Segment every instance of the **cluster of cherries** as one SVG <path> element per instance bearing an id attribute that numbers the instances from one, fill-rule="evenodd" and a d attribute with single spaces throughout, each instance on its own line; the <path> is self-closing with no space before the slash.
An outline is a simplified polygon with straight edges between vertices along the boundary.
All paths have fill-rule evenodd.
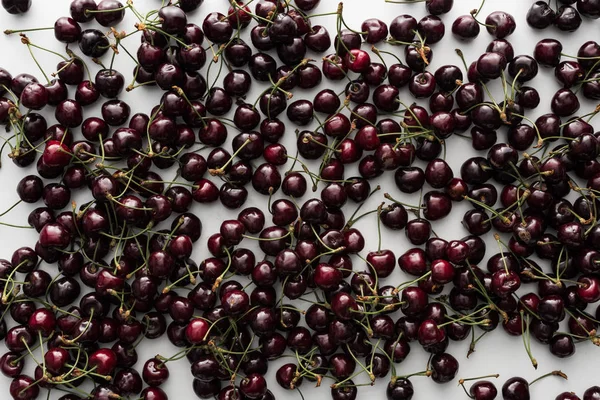
<path id="1" fill-rule="evenodd" d="M 586 17 L 596 19 L 600 17 L 600 8 L 595 0 L 561 0 L 557 3 L 563 4 L 555 11 L 548 2 L 542 1 L 537 1 L 530 7 L 526 18 L 529 25 L 534 28 L 539 29 L 544 29 L 552 25 L 556 26 L 560 30 L 569 32 L 577 30 L 582 25 L 582 15 Z M 572 5 L 576 3 L 576 8 Z"/>
<path id="2" fill-rule="evenodd" d="M 482 25 L 493 38 L 485 52 L 469 64 L 458 49 L 465 68 L 450 64 L 429 72 L 435 44 L 446 35 L 442 16 L 453 8 L 453 0 L 425 0 L 428 15 L 420 20 L 401 14 L 389 23 L 367 18 L 357 31 L 346 24 L 342 4 L 326 14 L 310 14 L 320 0 L 230 2 L 228 10 L 209 13 L 200 26 L 187 21 L 203 0 L 183 0 L 143 14 L 128 0 L 72 0 L 69 17 L 59 18 L 53 27 L 4 32 L 18 35 L 35 60 L 35 52 L 49 52 L 60 59 L 53 74 L 37 77 L 0 70 L 0 122 L 11 132 L 2 148 L 20 168 L 36 163 L 37 175 L 24 176 L 17 186 L 20 203 L 36 204 L 24 227 L 39 232 L 37 244 L 17 249 L 9 260 L 0 260 L 0 336 L 9 350 L 0 359 L 0 372 L 11 378 L 10 395 L 17 400 L 38 399 L 42 389 L 65 392 L 61 400 L 168 399 L 161 386 L 169 377 L 168 363 L 184 358 L 190 361 L 194 392 L 199 398 L 274 400 L 265 378 L 271 359 L 291 358 L 275 372 L 277 385 L 299 391 L 304 381 L 329 386 L 333 400 L 356 400 L 359 387 L 385 380 L 389 400 L 410 400 L 415 392 L 410 379 L 421 376 L 442 384 L 455 380 L 460 363 L 447 351 L 450 341 L 471 340 L 470 352 L 482 337 L 500 326 L 511 336 L 521 336 L 534 368 L 538 365 L 531 351 L 531 335 L 559 358 L 573 356 L 578 342 L 599 344 L 600 307 L 592 308 L 600 299 L 600 231 L 597 196 L 600 192 L 600 137 L 589 123 L 599 109 L 577 117 L 580 96 L 600 100 L 600 44 L 589 40 L 566 62 L 560 41 L 548 38 L 537 43 L 533 56 L 516 54 L 508 39 L 518 26 L 512 15 L 498 10 L 479 22 L 480 9 L 455 19 L 451 33 L 464 40 L 478 36 Z M 562 0 L 556 13 L 547 2 L 536 1 L 526 17 L 530 27 L 575 30 L 583 17 L 600 17 L 600 1 Z M 524 114 L 540 104 L 539 92 L 526 84 L 540 72 L 540 67 L 552 68 L 561 87 L 550 100 L 551 111 L 532 121 Z M 193 203 L 218 203 L 237 214 L 204 242 L 200 216 L 192 212 Z M 436 236 L 431 222 L 446 218 L 457 201 L 472 204 L 461 220 L 469 236 L 448 241 Z M 145 86 L 159 86 L 163 95 L 149 114 L 133 114 L 121 94 Z M 382 192 L 370 182 L 391 170 L 398 191 L 408 194 L 422 193 L 420 205 L 410 205 L 386 192 L 376 210 L 360 211 Z M 179 351 L 171 357 L 155 356 L 136 371 L 138 344 L 165 335 Z M 446 140 L 468 140 L 482 155 L 465 160 L 457 174 L 444 159 Z M 414 345 L 432 354 L 423 371 L 400 377 L 395 369 L 409 354 Z M 413 247 L 400 255 L 381 247 L 381 228 L 403 232 Z M 500 391 L 504 400 L 529 400 L 529 382 L 517 377 L 506 380 Z M 379 247 L 367 252 L 365 237 L 354 224 L 370 215 L 378 219 Z M 42 48 L 25 33 L 48 29 L 67 47 L 65 54 Z M 499 395 L 494 383 L 481 377 L 465 393 L 475 400 L 493 400 Z M 318 88 L 323 80 L 348 82 L 341 93 L 322 88 L 312 100 L 291 100 L 304 89 Z M 112 66 L 117 53 L 136 61 L 131 82 Z M 268 202 L 268 213 L 246 204 L 250 186 Z M 498 249 L 482 267 L 487 247 L 481 237 L 493 230 Z M 31 1 L 3 0 L 2 5 L 11 13 L 27 12 Z M 336 37 L 311 19 L 328 15 L 336 17 Z M 191 258 L 196 243 L 206 243 L 212 256 L 197 263 Z M 128 12 L 139 20 L 130 34 L 116 28 Z M 399 91 L 404 88 L 429 106 L 402 103 Z M 410 280 L 399 283 L 387 279 L 398 267 Z M 280 139 L 296 131 L 296 141 L 290 153 Z M 587 389 L 582 400 L 600 399 L 600 386 Z M 101 115 L 84 117 L 88 107 L 101 102 Z M 490 95 L 494 81 L 502 87 L 501 103 Z M 382 48 L 402 45 L 405 60 Z M 134 33 L 141 38 L 136 52 L 126 48 Z M 253 84 L 263 89 L 253 103 L 247 98 Z M 75 205 L 70 194 L 77 189 L 88 202 Z M 42 112 L 53 109 L 56 124 L 50 126 Z M 111 31 L 81 28 L 92 20 Z M 33 376 L 22 373 L 29 360 L 35 363 Z M 251 46 L 239 36 L 250 25 Z M 89 61 L 102 66 L 93 77 L 88 69 Z M 574 393 L 562 393 L 556 400 L 580 399 Z M 522 284 L 531 284 L 535 291 L 517 294 Z M 344 172 L 349 165 L 357 165 L 357 177 Z M 175 166 L 177 180 L 162 179 Z M 241 246 L 255 240 L 261 252 Z M 324 53 L 319 64 L 306 56 Z M 41 264 L 57 264 L 52 275 Z M 94 387 L 89 393 L 82 389 L 92 380 Z M 277 118 L 285 112 L 291 126 Z M 567 378 L 561 371 L 545 375 Z M 99 59 L 110 55 L 108 66 Z M 77 45 L 81 55 L 68 48 Z"/>

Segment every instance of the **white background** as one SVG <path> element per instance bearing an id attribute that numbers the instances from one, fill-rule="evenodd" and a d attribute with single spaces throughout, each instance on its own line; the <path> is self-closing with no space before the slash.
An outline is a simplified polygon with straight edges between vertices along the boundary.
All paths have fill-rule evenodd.
<path id="1" fill-rule="evenodd" d="M 459 378 L 496 373 L 502 374 L 496 382 L 499 389 L 507 378 L 518 375 L 530 380 L 554 369 L 561 369 L 570 376 L 568 382 L 553 377 L 535 385 L 532 391 L 532 399 L 553 399 L 558 393 L 568 390 L 582 395 L 584 390 L 598 381 L 594 358 L 599 350 L 590 343 L 578 344 L 575 357 L 564 360 L 554 358 L 545 346 L 533 341 L 532 350 L 539 363 L 538 372 L 533 369 L 525 352 L 520 338 L 509 337 L 501 327 L 480 341 L 476 352 L 467 361 L 466 354 L 469 342 L 451 343 L 449 350 L 460 362 Z M 480 15 L 482 20 L 492 11 L 503 10 L 514 14 L 518 30 L 509 38 L 515 49 L 515 54 L 532 54 L 536 42 L 551 36 L 562 41 L 565 53 L 573 55 L 584 41 L 597 38 L 599 22 L 587 19 L 576 33 L 566 35 L 552 28 L 542 31 L 534 31 L 525 23 L 525 15 L 533 0 L 488 0 Z M 463 50 L 469 63 L 483 52 L 492 38 L 483 27 L 478 38 L 470 42 L 456 42 L 449 29 L 455 18 L 479 6 L 479 0 L 456 0 L 452 11 L 443 17 L 446 27 L 446 35 L 440 43 L 433 45 L 432 72 L 440 66 L 449 63 L 463 66 L 453 50 L 458 46 Z M 388 24 L 397 15 L 408 13 L 419 19 L 426 15 L 424 3 L 406 4 L 388 4 L 381 0 L 346 0 L 344 16 L 348 24 L 357 30 L 364 19 L 372 17 L 380 18 Z M 33 7 L 27 15 L 16 17 L 0 11 L 0 29 L 52 26 L 57 17 L 68 15 L 69 0 L 33 0 Z M 0 64 L 14 75 L 27 71 L 43 79 L 19 38 L 0 35 Z M 198 263 L 209 254 L 204 241 L 218 229 L 221 220 L 233 217 L 233 213 L 218 206 L 194 206 L 194 210 L 204 222 L 204 232 L 194 251 L 194 258 Z M 16 168 L 4 153 L 0 173 L 0 209 L 5 210 L 17 200 L 15 186 L 19 178 L 35 171 L 35 166 L 25 171 Z M 169 364 L 171 377 L 163 387 L 171 398 L 188 399 L 195 398 L 191 388 L 192 380 L 187 360 Z M 445 385 L 438 385 L 426 378 L 414 378 L 415 399 L 430 399 L 444 397 L 450 399 L 467 398 L 455 381 Z M 32 230 L 16 230 L 0 226 L 0 257 L 9 258 L 16 247 L 35 244 L 37 234 Z M 538 77 L 529 83 L 539 89 L 542 100 L 539 108 L 527 114 L 532 119 L 549 111 L 550 98 L 559 87 L 551 70 L 541 68 Z M 456 203 L 451 216 L 434 224 L 435 231 L 445 239 L 458 239 L 468 234 L 459 222 L 469 205 Z M 148 112 L 160 99 L 159 90 L 142 88 L 121 97 L 131 105 L 132 112 Z M 447 159 L 457 176 L 462 161 L 476 153 L 465 139 L 453 137 L 448 140 Z M 146 359 L 157 353 L 168 356 L 178 351 L 164 337 L 156 342 L 145 340 L 139 348 L 138 370 Z M 397 367 L 399 375 L 425 370 L 428 355 L 414 343 L 409 358 Z M 398 257 L 411 246 L 402 232 L 385 231 L 382 248 L 391 248 Z M 201 25 L 207 12 L 216 11 L 226 13 L 228 2 L 224 0 L 206 0 L 201 9 L 189 16 L 189 21 Z M 384 188 L 363 210 L 373 209 L 381 202 L 384 190 L 401 197 L 393 182 L 393 172 L 387 172 L 377 181 Z M 367 239 L 367 250 L 377 247 L 375 219 L 373 215 L 357 224 Z M 61 52 L 63 46 L 54 40 L 51 30 L 29 34 L 33 42 Z M 300 399 L 298 392 L 285 392 L 275 382 L 274 373 L 282 361 L 269 363 L 269 387 L 278 399 L 285 395 Z M 388 378 L 379 380 L 373 388 L 359 387 L 359 399 L 376 396 L 383 399 Z M 314 389 L 306 380 L 301 388 L 307 399 L 329 399 L 329 389 L 325 387 Z M 24 224 L 31 207 L 20 205 L 1 221 Z M 118 57 L 117 64 L 128 81 L 131 77 L 133 62 L 123 53 Z M 38 58 L 48 73 L 53 72 L 58 58 L 38 51 Z M 312 24 L 325 25 L 334 39 L 335 17 L 317 17 Z M 135 0 L 135 7 L 145 12 L 162 4 L 156 0 Z M 281 115 L 289 128 L 284 139 L 290 153 L 294 153 L 293 126 Z M 324 0 L 313 13 L 335 12 L 336 1 Z M 397 285 L 408 278 L 397 270 L 385 283 Z M 129 51 L 135 54 L 140 39 L 137 35 L 124 42 Z M 252 193 L 246 205 L 265 205 L 266 198 Z M 295 90 L 295 99 L 312 99 L 316 91 Z M 130 32 L 134 22 L 129 16 L 118 28 Z M 582 100 L 581 115 L 592 111 L 595 105 Z M 498 251 L 489 233 L 487 257 Z M 252 103 L 261 89 L 255 83 L 248 99 Z M 1 393 L 7 393 L 9 380 L 0 376 Z M 400 98 L 406 102 L 414 101 L 406 89 L 402 89 Z M 85 111 L 85 116 L 98 115 L 98 105 Z M 418 198 L 403 196 L 405 202 L 417 204 Z M 347 169 L 346 177 L 355 174 L 353 165 Z M 506 140 L 505 131 L 499 131 L 499 141 Z M 356 259 L 355 266 L 361 270 L 364 266 Z M 353 211 L 352 204 L 345 213 L 348 217 Z M 319 89 L 332 86 L 324 81 Z M 172 172 L 162 173 L 164 178 L 172 176 Z M 243 246 L 255 248 L 253 244 L 243 242 Z M 392 48 L 402 56 L 401 48 Z M 49 266 L 49 270 L 56 271 L 55 266 Z M 54 123 L 49 114 L 49 125 Z M 243 35 L 248 38 L 248 28 Z M 107 54 L 103 60 L 109 63 Z M 73 97 L 75 88 L 70 88 Z M 308 307 L 300 302 L 299 307 Z"/>

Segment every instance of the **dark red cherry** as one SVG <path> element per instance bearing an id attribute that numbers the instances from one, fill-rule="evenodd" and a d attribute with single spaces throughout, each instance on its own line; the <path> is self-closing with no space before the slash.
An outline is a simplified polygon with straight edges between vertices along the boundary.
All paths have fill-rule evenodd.
<path id="1" fill-rule="evenodd" d="M 495 11 L 488 15 L 485 20 L 486 28 L 490 34 L 494 36 L 499 39 L 502 39 L 510 35 L 515 31 L 516 27 L 516 23 L 512 15 L 508 13 L 501 11 Z"/>
<path id="2" fill-rule="evenodd" d="M 559 30 L 564 31 L 571 32 L 577 30 L 582 23 L 582 19 L 580 13 L 573 7 L 568 5 L 564 5 L 559 7 L 554 20 L 554 24 Z"/>
<path id="3" fill-rule="evenodd" d="M 456 18 L 452 25 L 452 33 L 461 39 L 467 40 L 472 39 L 478 36 L 480 32 L 480 28 L 479 24 L 472 15 L 463 15 Z"/>
<path id="4" fill-rule="evenodd" d="M 97 10 L 102 12 L 93 13 L 97 22 L 103 26 L 108 27 L 115 26 L 124 19 L 125 11 L 123 4 L 116 0 L 103 0 L 98 3 Z"/>

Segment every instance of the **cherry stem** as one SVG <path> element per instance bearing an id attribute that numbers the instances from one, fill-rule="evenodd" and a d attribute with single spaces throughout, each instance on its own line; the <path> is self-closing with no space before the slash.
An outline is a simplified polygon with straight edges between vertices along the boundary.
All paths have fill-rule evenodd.
<path id="1" fill-rule="evenodd" d="M 480 313 L 483 309 L 489 308 L 489 306 L 487 306 L 474 312 L 469 314 L 463 315 L 459 318 L 453 318 L 447 315 L 446 318 L 450 320 L 450 321 L 443 323 L 438 325 L 438 329 L 451 324 L 455 322 L 462 322 L 465 320 L 471 320 L 468 324 L 475 325 L 489 325 L 490 321 L 489 319 L 485 319 L 481 321 L 472 322 L 471 318 L 476 315 Z"/>
<path id="2" fill-rule="evenodd" d="M 227 162 L 222 166 L 216 169 L 213 169 L 209 170 L 209 173 L 214 176 L 218 175 L 222 175 L 224 173 L 225 169 L 233 160 L 244 148 L 246 146 L 253 141 L 253 140 L 249 138 L 244 141 L 244 142 L 231 156 Z"/>
<path id="3" fill-rule="evenodd" d="M 416 206 L 411 205 L 406 203 L 401 202 L 393 198 L 389 193 L 385 193 L 384 196 L 387 199 L 393 202 L 409 208 L 416 211 L 417 210 L 424 209 L 424 207 Z"/>
<path id="4" fill-rule="evenodd" d="M 508 321 L 508 317 L 507 313 L 498 307 L 496 305 L 491 299 L 487 293 L 487 291 L 482 283 L 473 270 L 470 264 L 466 264 L 473 277 L 475 282 L 479 289 L 479 291 L 484 297 L 493 310 L 495 310 L 503 317 L 504 321 Z"/>
<path id="5" fill-rule="evenodd" d="M 387 54 L 391 56 L 397 61 L 399 65 L 404 65 L 400 58 L 393 53 L 388 51 L 385 51 L 375 47 L 376 46 L 372 46 L 372 51 L 377 55 L 378 55 L 384 64 L 385 66 L 385 62 L 381 54 Z"/>
<path id="6" fill-rule="evenodd" d="M 358 217 L 356 217 L 357 214 L 371 196 L 380 190 L 382 189 L 379 185 L 371 191 L 368 195 L 366 199 L 360 204 L 357 207 L 346 224 L 344 228 L 345 230 L 350 228 L 351 227 L 361 218 L 371 213 L 375 212 L 376 211 L 371 211 Z"/>
<path id="7" fill-rule="evenodd" d="M 381 231 L 381 218 L 382 208 L 385 203 L 382 203 L 378 206 L 377 211 L 377 220 L 378 240 L 378 252 L 381 251 L 382 238 Z"/>
<path id="8" fill-rule="evenodd" d="M 27 29 L 15 30 L 8 29 L 4 31 L 5 36 L 6 35 L 10 35 L 16 33 L 31 32 L 47 30 L 52 30 L 55 28 L 53 27 L 47 27 L 45 28 L 31 28 Z"/>
<path id="9" fill-rule="evenodd" d="M 488 331 L 484 331 L 479 337 L 475 338 L 475 331 L 476 330 L 472 329 L 472 337 L 468 352 L 467 353 L 467 357 L 468 359 L 470 355 L 475 352 L 475 347 L 478 342 L 488 333 Z"/>
<path id="10" fill-rule="evenodd" d="M 460 379 L 459 384 L 462 388 L 466 395 L 467 396 L 472 399 L 475 399 L 475 396 L 471 395 L 467 390 L 464 384 L 464 382 L 460 382 L 463 380 L 461 380 Z"/>
<path id="11" fill-rule="evenodd" d="M 595 323 L 600 324 L 600 321 L 596 319 L 593 318 L 587 314 L 582 311 L 583 310 L 576 309 L 577 312 L 581 315 Z"/>
<path id="12" fill-rule="evenodd" d="M 515 293 L 513 293 L 513 295 L 518 302 L 527 312 L 528 313 L 539 319 L 541 319 L 537 313 L 536 313 L 525 304 L 522 302 L 520 297 Z"/>
<path id="13" fill-rule="evenodd" d="M 262 238 L 243 234 L 242 237 L 252 240 L 263 241 L 269 242 L 267 241 L 275 241 L 284 239 L 291 235 L 293 229 L 291 229 L 284 235 L 280 237 L 266 238 Z"/>
<path id="14" fill-rule="evenodd" d="M 504 267 L 506 274 L 509 274 L 509 270 L 508 266 L 502 245 L 501 239 L 499 235 L 500 234 L 494 233 L 494 239 L 496 240 L 500 253 L 501 257 Z"/>
<path id="15" fill-rule="evenodd" d="M 427 272 L 421 276 L 413 280 L 399 284 L 395 289 L 393 292 L 396 294 L 398 293 L 405 288 L 428 278 L 432 273 L 433 272 L 429 271 Z"/>
<path id="16" fill-rule="evenodd" d="M 542 146 L 544 143 L 544 139 L 542 138 L 536 123 L 529 118 L 523 115 L 515 113 L 512 113 L 512 116 L 518 117 L 523 119 L 527 121 L 532 125 L 535 130 L 538 137 L 538 142 L 536 146 L 534 146 L 534 148 L 538 148 Z"/>
<path id="17" fill-rule="evenodd" d="M 490 378 L 499 378 L 500 375 L 498 374 L 489 374 L 491 375 L 479 376 L 481 377 L 464 378 L 459 380 L 458 383 L 461 384 L 468 381 L 485 379 Z"/>
<path id="18" fill-rule="evenodd" d="M 46 80 L 48 84 L 50 84 L 50 80 L 41 66 L 37 60 L 31 48 L 31 45 L 28 38 L 27 37 L 23 35 L 24 36 L 20 39 L 22 43 L 27 45 L 27 48 L 34 62 Z"/>
<path id="19" fill-rule="evenodd" d="M 531 315 L 527 314 L 527 319 L 525 320 L 523 311 L 520 312 L 521 317 L 522 335 L 524 347 L 528 356 L 529 357 L 534 368 L 537 370 L 538 364 L 537 360 L 534 357 L 531 350 L 531 346 L 530 323 L 530 316 Z"/>
<path id="20" fill-rule="evenodd" d="M 432 373 L 429 369 L 424 371 L 414 373 L 407 375 L 401 376 L 397 376 L 396 379 L 400 378 L 403 379 L 407 379 L 416 376 L 420 376 L 427 377 L 431 376 Z"/>
<path id="21" fill-rule="evenodd" d="M 63 343 L 69 345 L 76 343 L 76 341 L 84 335 L 90 327 L 89 321 L 90 322 L 91 322 L 93 318 L 95 309 L 93 307 L 90 312 L 90 316 L 88 320 L 88 323 L 85 327 L 85 328 L 79 335 L 72 339 L 67 339 L 63 337 L 61 337 Z"/>
<path id="22" fill-rule="evenodd" d="M 467 64 L 465 59 L 464 54 L 461 49 L 456 48 L 455 51 L 457 55 L 458 55 L 462 62 L 465 69 L 466 70 L 468 71 L 469 70 L 469 66 Z"/>
<path id="23" fill-rule="evenodd" d="M 205 121 L 205 117 L 202 116 L 193 105 L 192 103 L 186 94 L 183 89 L 177 86 L 173 86 L 172 88 L 176 91 L 179 96 L 183 97 L 186 102 L 187 102 L 191 110 L 193 110 L 197 117 L 199 117 L 204 127 L 208 126 L 207 125 Z"/>
<path id="24" fill-rule="evenodd" d="M 552 376 L 557 376 L 562 378 L 566 380 L 568 380 L 568 376 L 561 371 L 560 370 L 556 370 L 541 376 L 530 382 L 529 383 L 530 386 L 539 381 L 547 377 Z"/>
<path id="25" fill-rule="evenodd" d="M 249 341 L 249 342 L 240 358 L 242 360 L 243 360 L 249 351 L 253 343 L 255 338 L 255 334 L 254 333 Z M 236 375 L 242 364 L 242 362 L 238 362 L 236 367 L 231 376 L 231 383 L 233 387 L 235 385 L 235 381 Z"/>
<path id="26" fill-rule="evenodd" d="M 482 2 L 480 6 L 476 11 L 474 14 L 471 14 L 475 19 L 483 7 L 485 3 L 486 0 L 482 0 Z"/>
<path id="27" fill-rule="evenodd" d="M 510 219 L 507 217 L 502 215 L 498 212 L 483 202 L 477 200 L 472 198 L 465 194 L 462 198 L 484 209 L 489 212 L 497 218 L 500 218 L 504 224 L 510 224 Z"/>
<path id="28" fill-rule="evenodd" d="M 224 251 L 226 252 L 228 260 L 228 264 L 223 273 L 218 277 L 216 279 L 212 287 L 212 293 L 216 292 L 229 270 L 232 264 L 232 259 L 229 250 L 225 247 L 224 246 Z"/>
<path id="29" fill-rule="evenodd" d="M 317 231 L 315 229 L 313 225 L 311 224 L 310 226 L 313 233 L 317 239 L 320 243 L 322 245 L 330 252 L 328 253 L 336 253 L 345 250 L 346 248 L 345 246 L 341 246 L 335 249 L 330 248 L 326 243 L 324 243 Z"/>
<path id="30" fill-rule="evenodd" d="M 378 280 L 378 275 L 376 270 L 372 264 L 360 254 L 358 254 L 358 257 L 366 263 L 369 268 L 373 271 L 373 275 L 375 279 L 374 286 L 372 287 L 369 285 L 367 285 L 371 291 L 372 294 L 376 296 L 378 293 L 377 294 Z M 362 284 L 361 287 L 361 292 L 360 296 L 364 298 L 364 293 L 362 293 Z"/>
<path id="31" fill-rule="evenodd" d="M 22 200 L 19 200 L 13 205 L 5 211 L 4 212 L 0 214 L 0 217 L 4 216 L 12 210 L 22 202 Z"/>

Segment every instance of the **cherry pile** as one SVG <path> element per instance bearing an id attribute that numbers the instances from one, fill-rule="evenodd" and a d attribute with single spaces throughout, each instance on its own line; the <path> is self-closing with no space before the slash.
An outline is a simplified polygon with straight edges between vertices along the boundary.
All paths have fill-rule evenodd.
<path id="1" fill-rule="evenodd" d="M 200 398 L 272 400 L 271 384 L 301 393 L 303 385 L 324 386 L 334 400 L 356 400 L 361 386 L 384 385 L 389 400 L 410 400 L 415 392 L 411 380 L 429 379 L 438 384 L 456 382 L 460 362 L 448 352 L 450 342 L 469 340 L 471 354 L 482 337 L 499 328 L 509 335 L 519 336 L 534 368 L 539 367 L 531 348 L 531 336 L 558 358 L 572 357 L 581 342 L 600 344 L 600 226 L 598 216 L 600 185 L 600 137 L 591 124 L 600 107 L 580 114 L 580 99 L 600 100 L 600 45 L 592 40 L 582 44 L 576 56 L 565 55 L 560 40 L 539 40 L 532 54 L 516 54 L 510 40 L 518 24 L 513 16 L 485 5 L 453 20 L 450 32 L 467 46 L 478 35 L 490 35 L 491 43 L 472 61 L 457 48 L 456 63 L 433 70 L 428 66 L 446 32 L 444 14 L 461 5 L 449 0 L 423 0 L 428 15 L 420 20 L 403 13 L 386 22 L 371 18 L 352 28 L 344 18 L 344 6 L 311 0 L 259 0 L 222 2 L 198 25 L 191 22 L 204 0 L 176 0 L 144 14 L 132 0 L 74 0 L 52 27 L 5 30 L 24 46 L 40 70 L 41 78 L 0 69 L 0 123 L 7 127 L 0 153 L 38 173 L 24 176 L 16 185 L 20 201 L 0 215 L 1 229 L 36 229 L 39 241 L 15 250 L 9 259 L 0 260 L 0 336 L 9 351 L 0 357 L 0 372 L 11 379 L 9 394 L 16 400 L 44 398 L 49 390 L 64 399 L 168 399 L 161 386 L 169 377 L 169 362 L 189 360 L 193 392 Z M 524 29 L 577 30 L 585 18 L 600 18 L 599 0 L 563 0 L 531 4 Z M 529 400 L 531 385 L 548 376 L 568 378 L 559 370 L 529 381 L 519 377 L 504 379 L 500 391 L 494 382 L 497 375 L 458 379 L 468 397 L 478 400 Z M 561 87 L 550 100 L 550 112 L 533 120 L 526 114 L 543 103 L 537 90 L 527 83 L 539 74 L 553 72 Z M 431 223 L 445 219 L 460 201 L 470 206 L 461 218 L 467 237 L 441 239 Z M 467 142 L 482 155 L 463 160 L 458 172 L 445 161 L 447 140 Z M 137 345 L 166 335 L 173 346 L 173 354 L 138 361 Z M 133 114 L 125 98 L 130 91 L 161 92 L 148 114 Z M 412 346 L 431 354 L 421 371 L 402 375 L 399 366 L 410 354 Z M 209 203 L 229 210 L 218 232 L 203 233 Z M 404 235 L 412 247 L 400 255 L 382 246 L 382 234 Z M 23 202 L 35 207 L 21 227 L 1 219 Z M 362 218 L 377 218 L 378 248 L 354 225 Z M 28 11 L 31 0 L 2 0 L 2 5 L 11 15 Z M 63 51 L 45 49 L 35 41 L 45 30 L 53 33 Z M 401 199 L 372 181 L 386 173 L 392 176 Z M 51 73 L 45 72 L 35 55 L 44 52 L 59 60 Z M 131 58 L 136 65 L 127 75 L 114 68 L 115 57 Z M 264 378 L 273 359 L 287 361 L 276 370 L 276 384 Z M 205 245 L 212 256 L 197 262 L 191 252 Z M 600 387 L 594 385 L 583 394 L 582 400 L 600 399 Z M 261 195 L 262 207 L 248 205 L 249 189 Z M 335 28 L 315 24 L 324 15 L 335 21 Z M 302 99 L 303 89 L 320 89 L 312 100 Z M 398 267 L 406 278 L 402 283 L 389 278 Z M 295 148 L 285 147 L 281 138 L 295 135 Z M 346 84 L 340 94 L 329 88 L 334 80 Z M 488 235 L 497 245 L 488 252 L 482 237 Z M 581 399 L 574 393 L 564 392 L 556 400 Z M 135 26 L 122 26 L 127 13 L 137 20 Z M 256 84 L 261 88 L 258 98 L 248 95 Z M 418 194 L 419 205 L 406 202 Z M 249 30 L 250 44 L 241 38 Z"/>

